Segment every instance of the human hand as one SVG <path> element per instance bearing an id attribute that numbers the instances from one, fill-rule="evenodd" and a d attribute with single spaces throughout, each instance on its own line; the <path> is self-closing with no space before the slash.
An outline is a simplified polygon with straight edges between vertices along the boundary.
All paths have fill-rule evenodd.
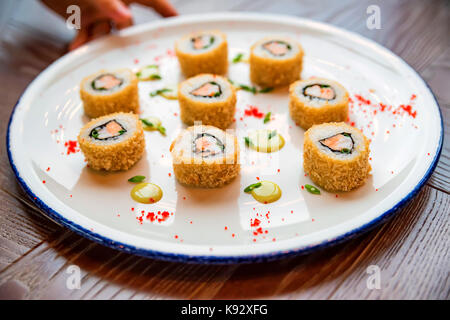
<path id="1" fill-rule="evenodd" d="M 81 27 L 72 41 L 69 46 L 69 51 L 74 50 L 84 44 L 99 37 L 110 33 L 112 29 L 112 22 L 116 29 L 122 29 L 132 25 L 133 21 L 131 12 L 127 5 L 134 2 L 151 7 L 163 17 L 177 16 L 175 8 L 166 0 L 74 0 L 41 0 L 45 5 L 64 18 L 67 18 L 67 7 L 74 4 L 79 6 L 81 10 Z"/>

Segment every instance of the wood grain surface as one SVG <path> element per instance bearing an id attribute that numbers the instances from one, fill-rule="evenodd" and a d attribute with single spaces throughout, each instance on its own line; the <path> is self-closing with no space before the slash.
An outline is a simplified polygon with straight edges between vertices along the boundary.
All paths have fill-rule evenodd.
<path id="1" fill-rule="evenodd" d="M 403 58 L 424 77 L 434 92 L 440 104 L 446 130 L 442 154 L 434 174 L 417 196 L 388 222 L 353 240 L 306 255 L 263 264 L 220 266 L 210 266 L 163 262 L 134 256 L 103 247 L 83 238 L 47 219 L 31 205 L 17 184 L 7 158 L 5 145 L 7 121 L 18 98 L 31 80 L 52 62 L 64 54 L 72 33 L 65 29 L 64 22 L 47 11 L 35 0 L 22 0 L 7 8 L 0 6 L 0 116 L 5 120 L 0 123 L 1 130 L 0 182 L 0 299 L 252 299 L 256 298 L 279 299 L 450 299 L 449 271 L 450 267 L 449 240 L 450 188 L 450 89 L 450 48 L 449 44 L 450 10 L 449 1 L 403 1 L 313 0 L 301 1 L 245 0 L 171 1 L 181 14 L 224 11 L 251 11 L 286 14 L 323 21 L 361 34 L 378 42 Z M 374 4 L 381 8 L 381 30 L 370 30 L 366 27 L 367 7 Z M 80 289 L 68 290 L 66 284 L 68 277 L 67 269 L 71 264 L 81 267 L 82 280 Z M 369 265 L 379 266 L 381 273 L 381 289 L 369 290 L 366 284 L 369 275 L 366 271 Z M 136 24 L 159 18 L 152 11 L 141 6 L 132 6 Z"/>

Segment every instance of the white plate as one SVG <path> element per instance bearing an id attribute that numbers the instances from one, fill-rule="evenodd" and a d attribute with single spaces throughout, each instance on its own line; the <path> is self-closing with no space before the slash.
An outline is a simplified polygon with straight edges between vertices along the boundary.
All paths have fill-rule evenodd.
<path id="1" fill-rule="evenodd" d="M 233 13 L 184 16 L 130 28 L 119 34 L 91 43 L 59 59 L 38 76 L 26 90 L 11 116 L 7 140 L 11 165 L 21 185 L 33 200 L 49 217 L 88 238 L 111 247 L 140 255 L 170 260 L 221 263 L 260 261 L 296 253 L 305 252 L 355 236 L 382 221 L 417 193 L 435 167 L 441 150 L 443 130 L 439 107 L 427 85 L 409 65 L 386 49 L 358 35 L 321 23 L 284 16 Z M 229 185 L 217 190 L 194 189 L 181 186 L 173 177 L 169 144 L 183 127 L 178 116 L 178 103 L 160 97 L 150 98 L 148 92 L 182 80 L 173 50 L 175 39 L 188 32 L 202 29 L 220 29 L 228 35 L 230 61 L 237 52 L 248 53 L 250 44 L 268 34 L 288 35 L 298 40 L 305 49 L 303 77 L 319 76 L 337 80 L 347 88 L 354 100 L 357 93 L 369 99 L 374 106 L 361 105 L 355 100 L 349 122 L 355 122 L 371 140 L 372 176 L 363 187 L 349 193 L 313 195 L 300 188 L 306 183 L 311 183 L 302 170 L 303 130 L 295 125 L 289 117 L 287 87 L 267 94 L 254 95 L 239 90 L 235 125 L 241 145 L 243 161 L 241 175 Z M 126 173 L 99 173 L 87 168 L 81 152 L 67 155 L 64 141 L 74 140 L 86 120 L 78 92 L 81 78 L 100 69 L 128 67 L 134 69 L 156 62 L 161 63 L 162 81 L 139 83 L 142 115 L 158 115 L 167 129 L 167 138 L 156 132 L 145 132 L 147 152 L 141 161 Z M 248 129 L 275 128 L 286 138 L 286 145 L 280 152 L 262 155 L 246 149 L 242 140 Z M 138 174 L 143 175 L 163 188 L 164 195 L 161 201 L 152 205 L 137 204 L 128 195 L 133 185 L 126 180 Z M 265 205 L 256 202 L 242 190 L 258 178 L 277 182 L 284 194 L 279 201 Z M 249 85 L 247 63 L 231 64 L 229 78 Z M 257 105 L 262 112 L 271 111 L 274 119 L 266 125 L 261 119 L 242 116 L 248 105 Z M 168 219 L 161 222 L 139 221 L 141 210 L 174 212 Z M 378 102 L 397 108 L 411 103 L 415 118 L 404 111 L 395 115 L 387 106 L 383 113 Z M 250 222 L 256 218 L 260 221 L 263 232 L 255 234 Z"/>

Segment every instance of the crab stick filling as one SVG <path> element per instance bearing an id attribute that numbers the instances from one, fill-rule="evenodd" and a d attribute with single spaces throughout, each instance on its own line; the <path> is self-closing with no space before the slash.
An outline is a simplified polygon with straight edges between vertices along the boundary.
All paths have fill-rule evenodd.
<path id="1" fill-rule="evenodd" d="M 115 138 L 121 135 L 126 132 L 126 128 L 125 130 L 116 120 L 111 120 L 104 124 L 96 127 L 91 131 L 90 136 L 97 140 L 106 140 Z"/>
<path id="2" fill-rule="evenodd" d="M 304 88 L 303 93 L 304 95 L 309 97 L 312 98 L 316 98 L 324 100 L 331 100 L 335 98 L 335 93 L 334 89 L 330 86 L 328 85 L 318 84 L 314 84 L 308 86 Z"/>
<path id="3" fill-rule="evenodd" d="M 224 153 L 224 146 L 222 142 L 218 138 L 213 135 L 206 133 L 202 133 L 197 136 L 193 143 L 193 150 L 195 154 L 199 154 L 203 157 L 208 157 Z"/>
<path id="4" fill-rule="evenodd" d="M 209 35 L 201 35 L 199 36 L 191 38 L 192 46 L 195 50 L 205 49 L 209 47 L 213 44 L 215 39 L 213 36 Z"/>
<path id="5" fill-rule="evenodd" d="M 111 74 L 103 74 L 93 80 L 92 85 L 93 89 L 98 90 L 110 90 L 116 87 L 121 85 L 124 81 Z"/>
<path id="6" fill-rule="evenodd" d="M 334 152 L 341 153 L 345 153 L 350 154 L 352 151 L 354 146 L 354 142 L 351 136 L 351 134 L 347 133 L 340 133 L 324 139 L 323 139 L 319 141 L 321 144 L 329 149 Z"/>
<path id="7" fill-rule="evenodd" d="M 271 53 L 272 55 L 277 56 L 282 56 L 288 53 L 288 52 L 291 48 L 290 45 L 282 41 L 271 41 L 264 44 L 263 43 L 263 48 Z"/>
<path id="8" fill-rule="evenodd" d="M 192 95 L 199 97 L 217 97 L 221 95 L 221 89 L 220 85 L 215 82 L 207 82 L 191 92 Z"/>

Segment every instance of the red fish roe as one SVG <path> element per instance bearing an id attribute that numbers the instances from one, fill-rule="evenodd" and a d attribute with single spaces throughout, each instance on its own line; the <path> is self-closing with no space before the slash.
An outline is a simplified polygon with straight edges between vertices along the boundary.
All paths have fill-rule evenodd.
<path id="1" fill-rule="evenodd" d="M 69 155 L 73 153 L 76 153 L 80 151 L 81 150 L 77 148 L 77 141 L 75 140 L 69 140 L 65 142 L 64 145 L 67 149 L 66 154 Z"/>
<path id="2" fill-rule="evenodd" d="M 264 115 L 264 113 L 259 111 L 258 107 L 252 105 L 248 105 L 248 108 L 244 110 L 245 117 L 246 116 L 252 116 L 258 118 L 262 118 Z"/>
<path id="3" fill-rule="evenodd" d="M 356 94 L 355 95 L 355 96 L 359 102 L 369 105 L 371 104 L 371 101 L 367 99 L 366 99 L 360 95 Z"/>
<path id="4" fill-rule="evenodd" d="M 417 112 L 412 110 L 412 106 L 410 105 L 400 105 L 400 109 L 401 108 L 407 113 L 414 118 L 416 118 Z"/>
<path id="5" fill-rule="evenodd" d="M 359 94 L 354 95 L 358 102 L 358 106 L 364 106 L 362 105 L 368 106 L 375 107 L 379 108 L 378 111 L 383 112 L 390 112 L 394 115 L 401 115 L 406 114 L 412 117 L 412 118 L 416 118 L 418 112 L 414 110 L 411 104 L 402 104 L 397 107 L 394 107 L 381 102 L 377 104 L 373 104 L 370 100 L 365 98 Z M 410 100 L 411 103 L 415 100 L 417 96 L 413 93 Z M 362 111 L 363 113 L 368 112 L 364 108 Z M 374 115 L 378 112 L 374 109 L 373 113 Z M 350 106 L 353 108 L 353 105 Z M 351 125 L 353 126 L 353 122 Z"/>
<path id="6" fill-rule="evenodd" d="M 252 222 L 252 218 L 250 223 L 251 227 L 255 227 L 260 225 L 261 221 L 260 220 L 255 218 Z"/>
<path id="7" fill-rule="evenodd" d="M 135 218 L 140 222 L 138 223 L 142 224 L 144 219 L 144 218 L 149 221 L 151 222 L 155 222 L 155 221 L 160 223 L 167 220 L 171 214 L 172 215 L 174 214 L 167 211 L 158 211 L 157 213 L 153 212 L 147 212 L 146 216 L 145 213 L 145 211 L 143 209 L 140 216 Z M 132 208 L 132 211 L 134 211 L 134 208 Z"/>

